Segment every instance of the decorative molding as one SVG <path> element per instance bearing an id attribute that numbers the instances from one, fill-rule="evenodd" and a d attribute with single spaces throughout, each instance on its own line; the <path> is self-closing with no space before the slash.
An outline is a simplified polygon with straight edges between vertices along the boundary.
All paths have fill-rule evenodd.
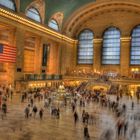
<path id="1" fill-rule="evenodd" d="M 131 38 L 132 37 L 121 37 L 121 41 L 124 42 L 130 42 Z"/>
<path id="2" fill-rule="evenodd" d="M 36 23 L 20 16 L 11 12 L 5 10 L 1 8 L 0 9 L 0 16 L 1 16 L 8 19 L 12 20 L 16 22 L 24 25 L 37 30 L 52 36 L 63 41 L 67 41 L 66 42 L 74 44 L 76 40 L 73 39 L 59 33 L 54 31 L 47 28 L 42 25 Z"/>
<path id="3" fill-rule="evenodd" d="M 95 38 L 93 39 L 94 43 L 102 43 L 103 39 L 101 38 Z"/>
<path id="4" fill-rule="evenodd" d="M 20 10 L 20 0 L 15 0 L 16 8 L 17 8 L 17 12 L 21 11 Z"/>
<path id="5" fill-rule="evenodd" d="M 56 13 L 51 17 L 49 21 L 52 19 L 56 20 L 57 24 L 58 22 L 59 30 L 61 30 L 63 21 L 64 15 L 62 12 L 58 12 Z"/>
<path id="6" fill-rule="evenodd" d="M 41 22 L 44 23 L 45 19 L 45 4 L 44 0 L 36 0 L 34 1 L 28 5 L 25 11 L 26 11 L 31 7 L 33 7 L 37 9 L 38 10 L 41 17 Z"/>
<path id="7" fill-rule="evenodd" d="M 81 23 L 85 23 L 85 27 L 86 25 L 87 20 L 92 19 L 90 18 L 96 17 L 100 15 L 104 14 L 105 11 L 111 12 L 113 10 L 117 12 L 118 11 L 122 11 L 122 12 L 126 11 L 131 13 L 140 14 L 140 3 L 132 1 L 126 1 L 116 0 L 112 1 L 108 0 L 105 0 L 101 2 L 94 2 L 86 5 L 82 7 L 73 13 L 68 19 L 65 23 L 64 26 L 63 31 L 64 33 L 69 35 L 70 36 L 74 36 L 75 34 L 74 30 L 75 31 L 77 31 L 78 28 Z"/>

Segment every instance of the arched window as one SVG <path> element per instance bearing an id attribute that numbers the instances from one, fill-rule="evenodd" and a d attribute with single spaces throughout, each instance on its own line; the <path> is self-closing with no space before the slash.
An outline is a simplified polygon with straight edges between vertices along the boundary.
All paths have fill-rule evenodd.
<path id="1" fill-rule="evenodd" d="M 78 41 L 79 41 L 78 44 L 78 52 L 77 56 L 78 60 L 77 59 L 78 63 L 79 64 L 93 64 L 93 49 L 94 51 L 93 46 L 93 40 L 94 36 L 93 32 L 87 29 L 86 29 L 82 31 L 79 36 Z"/>
<path id="2" fill-rule="evenodd" d="M 37 9 L 33 8 L 29 8 L 26 13 L 26 16 L 38 22 L 41 22 L 41 19 L 40 14 Z"/>
<path id="3" fill-rule="evenodd" d="M 103 39 L 102 57 L 102 64 L 120 64 L 120 39 L 121 33 L 120 35 L 120 30 L 114 27 L 111 27 L 109 28 L 104 32 Z"/>
<path id="4" fill-rule="evenodd" d="M 139 25 L 135 27 L 132 32 L 131 39 L 132 37 L 131 42 L 131 57 L 130 64 L 133 65 L 140 65 L 140 25 Z"/>
<path id="5" fill-rule="evenodd" d="M 48 26 L 53 29 L 57 31 L 59 31 L 59 27 L 57 22 L 55 22 L 57 21 L 53 19 L 49 21 Z"/>
<path id="6" fill-rule="evenodd" d="M 0 0 L 0 5 L 10 9 L 14 11 L 16 11 L 16 6 L 14 1 L 12 0 Z"/>

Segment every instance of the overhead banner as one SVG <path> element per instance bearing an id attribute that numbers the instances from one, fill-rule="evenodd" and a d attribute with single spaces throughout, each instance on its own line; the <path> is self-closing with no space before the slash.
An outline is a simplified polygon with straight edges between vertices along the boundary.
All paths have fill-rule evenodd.
<path id="1" fill-rule="evenodd" d="M 48 44 L 43 44 L 43 48 L 42 61 L 42 66 L 47 66 L 47 62 L 48 54 Z"/>

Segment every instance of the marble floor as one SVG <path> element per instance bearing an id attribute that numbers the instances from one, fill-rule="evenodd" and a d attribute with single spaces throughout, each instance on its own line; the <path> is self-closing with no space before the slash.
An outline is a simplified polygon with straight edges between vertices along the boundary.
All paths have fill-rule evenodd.
<path id="1" fill-rule="evenodd" d="M 60 119 L 57 119 L 51 116 L 49 107 L 48 109 L 44 109 L 44 115 L 43 120 L 40 120 L 38 115 L 35 119 L 32 117 L 28 118 L 30 119 L 25 119 L 24 114 L 24 109 L 27 104 L 27 100 L 25 103 L 21 103 L 20 100 L 20 96 L 16 95 L 15 95 L 12 101 L 9 98 L 8 105 L 8 110 L 7 117 L 2 120 L 1 117 L 1 111 L 0 114 L 0 140 L 85 140 L 84 136 L 83 135 L 83 130 L 84 126 L 83 126 L 81 118 L 82 110 L 85 109 L 89 114 L 93 113 L 96 119 L 96 124 L 90 125 L 88 126 L 89 130 L 90 139 L 93 140 L 101 140 L 101 136 L 105 130 L 110 129 L 112 130 L 112 140 L 118 140 L 115 135 L 116 133 L 116 120 L 115 116 L 111 111 L 104 107 L 102 107 L 98 104 L 94 103 L 87 104 L 84 108 L 77 107 L 77 111 L 79 116 L 79 120 L 77 124 L 75 126 L 72 110 L 70 106 L 60 108 Z M 130 118 L 130 122 L 129 124 L 131 128 L 131 118 L 132 114 L 139 112 L 140 108 L 140 105 L 136 103 L 133 111 L 132 112 L 131 105 L 131 101 L 126 97 L 125 96 L 121 102 L 127 104 L 127 115 L 129 120 Z M 140 120 L 137 120 L 137 136 L 136 140 L 140 140 L 140 134 L 139 130 L 140 125 L 139 124 Z M 130 138 L 129 133 L 129 131 L 126 138 L 123 137 L 118 139 L 123 140 L 134 140 L 134 139 L 135 138 Z M 39 107 L 37 108 L 43 107 L 43 102 L 38 102 L 35 104 Z M 114 96 L 110 96 L 111 100 L 115 100 Z"/>

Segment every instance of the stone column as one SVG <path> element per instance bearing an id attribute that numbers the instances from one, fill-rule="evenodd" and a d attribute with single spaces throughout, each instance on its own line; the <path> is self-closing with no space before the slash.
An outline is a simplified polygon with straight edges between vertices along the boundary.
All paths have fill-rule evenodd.
<path id="1" fill-rule="evenodd" d="M 48 73 L 51 74 L 57 74 L 58 72 L 58 46 L 57 42 L 50 41 L 49 43 L 50 45 L 49 49 L 49 53 L 48 58 L 49 56 L 48 61 Z"/>
<path id="2" fill-rule="evenodd" d="M 60 43 L 58 50 L 58 74 L 61 74 L 61 69 L 62 57 L 62 47 Z"/>
<path id="3" fill-rule="evenodd" d="M 16 61 L 16 73 L 15 71 L 16 74 L 15 79 L 17 80 L 23 78 L 24 75 L 23 74 L 24 60 L 24 44 L 25 38 L 24 40 L 25 36 L 25 31 L 23 29 L 17 28 L 16 31 L 16 35 L 15 33 L 16 38 L 15 39 L 15 43 L 17 50 L 17 54 L 16 58 L 17 56 Z M 21 68 L 21 72 L 17 72 L 17 67 L 20 71 Z"/>
<path id="4" fill-rule="evenodd" d="M 76 55 L 76 43 L 70 44 L 72 43 L 64 42 L 63 43 L 62 50 L 61 65 L 61 74 L 63 74 L 63 75 L 74 69 L 75 65 L 76 66 L 77 61 L 76 58 L 77 60 Z"/>
<path id="5" fill-rule="evenodd" d="M 35 48 L 35 73 L 40 74 L 41 73 L 42 65 L 42 50 L 43 46 L 41 38 L 37 37 L 36 40 L 36 41 L 35 45 L 36 43 Z"/>
<path id="6" fill-rule="evenodd" d="M 93 51 L 94 55 L 94 58 L 93 63 L 94 61 L 93 66 L 93 70 L 96 71 L 101 71 L 101 63 L 102 59 L 101 61 L 102 49 L 102 39 L 94 39 L 94 47 L 93 45 L 94 49 L 94 53 Z"/>
<path id="7" fill-rule="evenodd" d="M 55 49 L 56 57 L 55 55 L 56 59 L 55 62 L 56 60 L 55 68 L 56 66 L 55 74 L 59 74 L 59 70 L 60 66 L 59 64 L 60 60 L 60 53 L 59 55 L 60 51 L 60 48 L 59 43 L 56 43 Z"/>
<path id="8" fill-rule="evenodd" d="M 121 75 L 125 76 L 129 76 L 129 72 L 130 58 L 130 50 L 131 38 L 129 37 L 122 37 L 121 40 L 121 49 L 120 64 L 120 71 Z"/>

